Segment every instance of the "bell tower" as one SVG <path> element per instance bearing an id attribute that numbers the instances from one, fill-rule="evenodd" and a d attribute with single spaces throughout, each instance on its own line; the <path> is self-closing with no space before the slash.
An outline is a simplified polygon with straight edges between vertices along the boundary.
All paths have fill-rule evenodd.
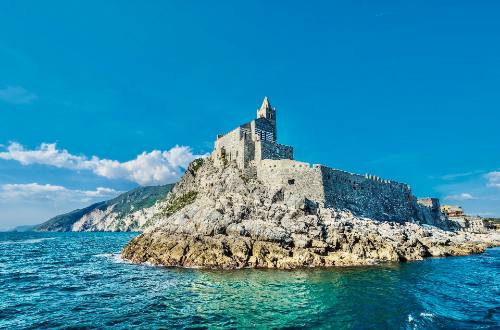
<path id="1" fill-rule="evenodd" d="M 276 120 L 276 110 L 273 108 L 271 106 L 267 96 L 264 99 L 260 109 L 257 110 L 257 118 L 265 118 L 271 120 L 275 122 Z"/>
<path id="2" fill-rule="evenodd" d="M 267 127 L 265 130 L 271 133 L 273 137 L 273 141 L 277 141 L 276 115 L 276 109 L 272 107 L 269 101 L 267 95 L 263 101 L 261 107 L 257 111 L 257 121 L 259 121 Z M 265 122 L 266 124 L 262 123 Z"/>

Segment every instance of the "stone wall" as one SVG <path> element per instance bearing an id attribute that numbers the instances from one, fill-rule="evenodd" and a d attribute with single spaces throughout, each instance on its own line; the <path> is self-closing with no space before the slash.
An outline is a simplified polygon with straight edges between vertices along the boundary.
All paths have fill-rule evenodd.
<path id="1" fill-rule="evenodd" d="M 255 159 L 258 160 L 269 159 L 273 160 L 288 159 L 293 159 L 293 149 L 292 147 L 267 141 L 255 141 Z"/>
<path id="2" fill-rule="evenodd" d="M 245 155 L 245 150 L 254 150 L 249 146 L 251 143 L 251 137 L 245 134 L 240 127 L 238 127 L 232 131 L 222 136 L 219 136 L 215 143 L 214 153 L 213 151 L 212 157 L 217 163 L 221 163 L 223 158 L 227 161 L 235 161 L 240 167 L 244 167 L 249 155 Z"/>
<path id="3" fill-rule="evenodd" d="M 257 168 L 257 176 L 260 181 L 272 188 L 283 188 L 286 196 L 294 195 L 298 197 L 302 196 L 317 202 L 321 202 L 324 200 L 322 180 L 321 179 L 321 173 L 318 167 L 311 166 L 310 164 L 286 159 L 281 160 L 263 160 L 258 163 Z"/>
<path id="4" fill-rule="evenodd" d="M 381 179 L 375 176 L 359 175 L 331 168 L 324 166 L 320 166 L 324 188 L 325 202 L 325 206 L 342 209 L 350 209 L 354 214 L 380 220 L 408 221 L 415 218 L 416 214 L 415 209 L 415 200 L 408 185 L 396 182 Z"/>
<path id="5" fill-rule="evenodd" d="M 215 143 L 214 153 L 212 153 L 212 157 L 216 162 L 221 163 L 223 158 L 227 161 L 231 162 L 233 161 L 237 163 L 240 168 L 246 167 L 250 161 L 254 160 L 259 161 L 263 159 L 272 159 L 276 160 L 281 159 L 293 159 L 293 148 L 289 146 L 284 145 L 269 141 L 263 141 L 257 136 L 250 134 L 246 127 L 239 127 L 224 135 L 219 136 Z"/>
<path id="6" fill-rule="evenodd" d="M 286 196 L 294 195 L 298 197 L 305 197 L 326 207 L 349 210 L 357 215 L 379 220 L 404 221 L 420 221 L 427 223 L 441 224 L 442 220 L 433 208 L 420 206 L 413 195 L 409 186 L 405 184 L 381 179 L 375 176 L 359 175 L 319 165 L 311 165 L 307 163 L 292 160 L 283 159 L 279 160 L 263 160 L 256 163 L 257 178 L 264 184 L 276 189 L 283 188 Z"/>
<path id="7" fill-rule="evenodd" d="M 258 136 L 260 140 L 273 142 L 277 141 L 276 122 L 265 118 L 257 118 L 250 123 L 252 133 Z"/>
<path id="8" fill-rule="evenodd" d="M 421 205 L 432 209 L 433 210 L 441 211 L 439 210 L 441 209 L 439 199 L 435 198 L 426 197 L 424 198 L 418 198 L 417 203 Z"/>
<path id="9" fill-rule="evenodd" d="M 453 227 L 453 224 L 448 222 L 447 216 L 441 212 L 441 208 L 439 199 L 426 197 L 426 198 L 417 198 L 418 213 L 417 217 L 419 221 L 423 223 L 441 227 Z"/>

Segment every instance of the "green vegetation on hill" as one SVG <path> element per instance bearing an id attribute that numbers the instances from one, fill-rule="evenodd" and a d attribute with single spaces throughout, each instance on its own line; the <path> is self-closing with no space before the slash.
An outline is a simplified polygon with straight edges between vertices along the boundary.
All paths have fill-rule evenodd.
<path id="1" fill-rule="evenodd" d="M 172 200 L 165 208 L 161 210 L 161 216 L 165 218 L 168 217 L 173 214 L 177 211 L 192 203 L 196 199 L 197 195 L 197 191 L 189 191 L 189 192 L 183 195 Z"/>
<path id="2" fill-rule="evenodd" d="M 202 166 L 204 162 L 203 158 L 197 158 L 199 159 L 195 159 L 190 165 L 188 169 L 189 172 L 195 177 L 197 172 L 201 166 Z"/>
<path id="3" fill-rule="evenodd" d="M 168 184 L 161 186 L 155 186 L 139 187 L 137 188 L 122 194 L 110 200 L 96 203 L 82 209 L 78 209 L 65 214 L 59 215 L 33 228 L 36 231 L 71 231 L 72 225 L 85 215 L 97 209 L 100 210 L 104 210 L 115 204 L 113 212 L 118 213 L 118 217 L 123 217 L 130 213 L 134 212 L 141 209 L 150 207 L 155 204 L 155 202 L 165 197 L 168 193 L 173 188 L 174 184 Z"/>
<path id="4" fill-rule="evenodd" d="M 113 199 L 106 202 L 107 206 L 115 204 L 114 212 L 119 213 L 120 216 L 124 216 L 135 211 L 153 206 L 157 201 L 165 197 L 168 193 L 173 188 L 174 184 L 169 184 L 162 186 L 158 186 L 140 187 L 120 195 Z"/>

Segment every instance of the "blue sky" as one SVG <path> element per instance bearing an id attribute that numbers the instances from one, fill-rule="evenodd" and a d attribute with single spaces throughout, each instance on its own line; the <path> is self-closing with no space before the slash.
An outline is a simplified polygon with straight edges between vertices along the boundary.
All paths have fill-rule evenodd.
<path id="1" fill-rule="evenodd" d="M 295 146 L 296 159 L 361 173 L 369 173 L 410 184 L 416 196 L 438 196 L 446 203 L 463 205 L 469 213 L 500 216 L 500 41 L 500 3 L 491 1 L 327 1 L 308 4 L 303 1 L 218 2 L 162 1 L 0 1 L 0 229 L 44 221 L 48 217 L 110 197 L 139 185 L 176 181 L 188 160 L 211 151 L 215 136 L 253 118 L 265 94 L 278 111 L 279 142 Z"/>

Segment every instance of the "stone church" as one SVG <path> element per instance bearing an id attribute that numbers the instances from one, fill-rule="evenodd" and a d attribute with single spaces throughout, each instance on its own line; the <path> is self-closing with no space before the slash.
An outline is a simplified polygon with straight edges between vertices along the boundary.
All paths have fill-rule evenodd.
<path id="1" fill-rule="evenodd" d="M 317 164 L 311 164 L 294 160 L 292 147 L 277 143 L 277 113 L 266 97 L 257 112 L 256 119 L 240 126 L 224 135 L 218 135 L 215 144 L 214 150 L 211 157 L 215 164 L 222 166 L 229 164 L 236 164 L 246 174 L 256 179 L 273 190 L 282 191 L 284 196 L 302 196 L 322 206 L 348 210 L 359 216 L 363 216 L 379 220 L 404 221 L 414 221 L 442 226 L 448 218 L 439 211 L 439 199 L 417 199 L 412 193 L 410 187 L 406 184 L 384 179 L 373 175 L 361 175 Z"/>

